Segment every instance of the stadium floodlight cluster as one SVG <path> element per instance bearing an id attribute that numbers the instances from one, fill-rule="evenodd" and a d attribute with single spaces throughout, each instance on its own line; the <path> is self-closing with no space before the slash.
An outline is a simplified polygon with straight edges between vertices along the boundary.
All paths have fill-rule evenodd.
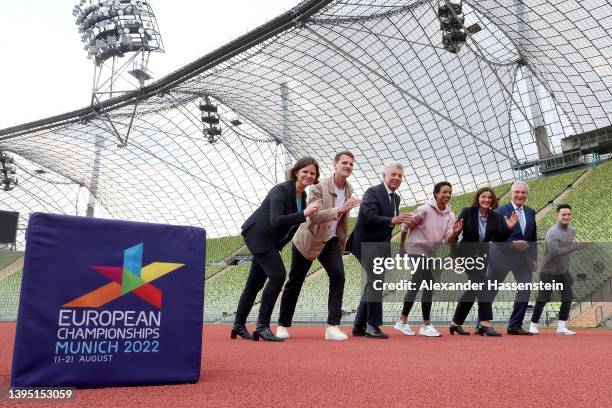
<path id="1" fill-rule="evenodd" d="M 74 213 L 77 201 L 83 205 L 83 191 L 94 190 L 99 211 L 112 218 L 205 226 L 210 237 L 238 234 L 240 225 L 260 203 L 271 186 L 284 178 L 283 169 L 298 156 L 311 155 L 320 161 L 322 174 L 330 175 L 332 158 L 339 150 L 351 150 L 357 159 L 352 182 L 358 196 L 380 180 L 384 163 L 398 160 L 406 165 L 405 181 L 399 192 L 405 206 L 430 198 L 433 183 L 445 179 L 454 185 L 454 194 L 473 190 L 482 185 L 496 185 L 514 180 L 516 165 L 541 158 L 536 132 L 549 152 L 561 153 L 561 138 L 612 124 L 612 38 L 601 22 L 612 17 L 612 4 L 606 0 L 461 1 L 462 27 L 480 27 L 480 32 L 470 30 L 462 47 L 455 54 L 444 48 L 439 12 L 441 0 L 308 0 L 258 28 L 139 90 L 62 115 L 0 131 L 0 149 L 13 153 L 21 166 L 46 169 L 45 176 L 30 177 L 9 193 L 0 192 L 0 203 L 25 215 L 35 210 Z M 207 99 L 219 109 L 214 115 L 223 131 L 212 144 L 204 131 L 201 106 Z M 119 149 L 116 135 L 129 133 L 129 140 Z"/>
<path id="2" fill-rule="evenodd" d="M 0 175 L 2 178 L 0 181 L 0 186 L 1 184 L 4 191 L 10 191 L 14 189 L 14 187 L 18 185 L 18 179 L 16 176 L 16 168 L 14 163 L 14 159 L 7 153 L 0 150 Z"/>
<path id="3" fill-rule="evenodd" d="M 79 4 L 75 5 L 73 9 L 73 14 L 76 18 L 75 22 L 79 27 L 79 32 L 89 59 L 93 57 L 97 65 L 114 56 L 122 56 L 126 53 L 140 50 L 151 51 L 164 51 L 154 14 L 148 2 L 139 0 L 106 0 L 102 1 L 90 0 L 80 0 Z"/>
<path id="4" fill-rule="evenodd" d="M 443 4 L 438 7 L 438 16 L 440 19 L 440 27 L 443 32 L 442 41 L 443 47 L 447 50 L 453 53 L 458 53 L 467 39 L 467 34 L 464 28 L 464 17 L 462 14 L 462 2 L 457 3 L 453 3 L 448 0 L 443 0 Z"/>
<path id="5" fill-rule="evenodd" d="M 214 143 L 218 141 L 218 136 L 220 136 L 222 132 L 220 125 L 220 118 L 218 114 L 218 107 L 212 103 L 209 97 L 205 95 L 204 101 L 200 103 L 199 108 L 202 113 L 201 120 L 203 124 L 203 131 L 209 143 Z"/>

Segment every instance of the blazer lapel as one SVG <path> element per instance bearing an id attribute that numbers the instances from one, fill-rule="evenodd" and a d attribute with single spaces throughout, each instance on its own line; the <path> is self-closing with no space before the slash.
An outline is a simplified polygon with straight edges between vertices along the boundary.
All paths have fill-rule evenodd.
<path id="1" fill-rule="evenodd" d="M 487 223 L 485 233 L 485 241 L 490 241 L 492 237 L 492 235 L 496 227 L 493 222 L 495 217 L 494 216 L 493 211 L 489 211 L 488 215 L 487 216 Z"/>
<path id="2" fill-rule="evenodd" d="M 349 200 L 351 197 L 353 193 L 352 187 L 350 185 L 347 180 L 345 187 L 345 202 Z M 345 213 L 339 218 L 341 218 L 343 217 L 348 219 L 349 215 L 348 214 L 350 213 Z M 335 204 L 335 200 L 334 203 L 331 205 L 334 206 Z"/>
<path id="3" fill-rule="evenodd" d="M 297 212 L 296 189 L 296 182 L 293 180 L 289 180 L 289 189 L 288 194 L 289 198 L 288 202 L 290 203 L 290 213 L 294 213 Z M 303 202 L 306 195 L 306 194 L 307 193 L 303 192 L 301 197 Z"/>
<path id="4" fill-rule="evenodd" d="M 303 192 L 301 196 L 301 201 L 302 205 L 301 206 L 303 212 L 306 208 L 307 204 L 307 196 L 305 192 Z M 297 202 L 296 204 L 296 213 L 297 211 Z M 295 203 L 295 200 L 294 201 Z"/>
<path id="5" fill-rule="evenodd" d="M 396 214 L 399 214 L 400 200 L 400 195 L 394 192 L 394 201 L 395 205 L 394 212 L 393 211 L 392 215 Z"/>
<path id="6" fill-rule="evenodd" d="M 335 189 L 334 176 L 333 174 L 329 179 L 327 179 L 325 188 L 329 191 L 329 195 L 322 195 L 322 209 L 333 208 L 335 205 L 335 203 L 337 196 Z M 327 202 L 325 201 L 327 197 Z"/>
<path id="7" fill-rule="evenodd" d="M 531 213 L 532 212 L 528 211 L 528 207 L 524 206 L 523 205 L 524 210 L 525 220 L 525 233 L 527 234 L 529 230 L 532 226 L 531 217 Z"/>

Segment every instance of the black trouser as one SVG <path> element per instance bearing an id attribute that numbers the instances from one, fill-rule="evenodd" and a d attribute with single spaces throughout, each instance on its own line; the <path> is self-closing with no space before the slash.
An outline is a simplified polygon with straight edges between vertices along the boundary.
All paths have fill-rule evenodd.
<path id="1" fill-rule="evenodd" d="M 235 318 L 235 324 L 244 325 L 255 301 L 257 294 L 268 280 L 262 294 L 257 324 L 257 327 L 269 327 L 272 312 L 286 276 L 286 271 L 278 249 L 274 248 L 263 253 L 257 254 L 253 254 L 252 266 L 247 279 L 246 285 L 240 298 Z"/>
<path id="2" fill-rule="evenodd" d="M 482 284 L 483 290 L 466 290 L 461 296 L 458 301 L 452 321 L 459 325 L 463 324 L 476 299 L 478 299 L 478 321 L 487 321 L 492 320 L 492 307 L 491 300 L 487 294 L 487 279 L 486 274 L 487 266 L 485 262 L 484 268 L 477 268 L 466 270 L 469 280 L 473 283 L 477 283 Z"/>
<path id="3" fill-rule="evenodd" d="M 563 283 L 563 289 L 561 292 L 561 298 L 562 302 L 560 307 L 559 316 L 559 320 L 563 321 L 567 321 L 571 307 L 573 296 L 572 288 L 573 280 L 569 272 L 563 273 L 565 274 L 556 275 L 541 273 L 540 278 L 541 282 L 546 283 L 550 283 L 554 280 L 557 282 Z M 531 321 L 534 323 L 538 323 L 545 305 L 551 298 L 552 294 L 552 290 L 540 290 L 536 302 L 532 315 Z"/>
<path id="4" fill-rule="evenodd" d="M 434 282 L 432 270 L 427 268 L 425 264 L 427 257 L 415 255 L 409 255 L 412 257 L 416 257 L 421 258 L 422 262 L 415 272 L 412 277 L 412 281 L 414 284 L 414 290 L 408 290 L 405 297 L 402 312 L 402 316 L 408 316 L 418 293 L 420 285 L 424 281 L 430 281 L 430 288 Z M 431 311 L 433 290 L 423 289 L 421 300 L 422 313 L 424 322 L 430 320 L 430 315 Z"/>
<path id="5" fill-rule="evenodd" d="M 366 324 L 376 327 L 383 325 L 383 307 L 382 303 L 383 291 L 375 289 L 375 281 L 379 280 L 384 283 L 384 272 L 380 274 L 373 273 L 374 258 L 379 257 L 386 257 L 390 256 L 389 243 L 385 242 L 383 243 L 367 243 L 362 246 L 362 253 L 360 261 L 366 273 L 367 281 L 359 304 L 356 313 L 353 326 L 358 329 L 366 329 Z"/>
<path id="6" fill-rule="evenodd" d="M 342 301 L 344 289 L 345 278 L 343 262 L 339 247 L 339 241 L 337 237 L 334 237 L 327 241 L 318 259 L 326 271 L 329 277 L 328 314 L 327 323 L 330 325 L 339 325 L 342 317 Z M 292 243 L 292 262 L 288 280 L 284 288 L 281 300 L 279 319 L 279 325 L 286 327 L 291 327 L 293 317 L 300 292 L 306 276 L 313 262 L 303 257 L 299 250 Z"/>
<path id="7" fill-rule="evenodd" d="M 521 327 L 526 313 L 531 291 L 527 290 L 517 290 L 512 313 L 509 320 L 508 328 L 516 328 Z M 511 271 L 517 283 L 530 283 L 532 280 L 532 271 L 526 260 L 523 259 L 515 263 L 515 268 Z M 510 272 L 506 266 L 498 265 L 494 265 L 490 263 L 487 273 L 487 278 L 492 282 L 496 280 L 500 283 L 506 279 L 508 273 Z M 487 296 L 493 301 L 497 294 L 497 290 L 492 289 Z M 519 254 L 518 256 L 523 256 Z"/>

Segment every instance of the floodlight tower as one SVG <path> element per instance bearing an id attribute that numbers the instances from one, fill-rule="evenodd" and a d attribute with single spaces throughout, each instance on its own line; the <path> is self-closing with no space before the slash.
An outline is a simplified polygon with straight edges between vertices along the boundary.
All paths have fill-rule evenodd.
<path id="1" fill-rule="evenodd" d="M 152 77 L 148 70 L 149 57 L 152 52 L 164 52 L 163 44 L 154 13 L 148 1 L 140 0 L 82 0 L 74 6 L 73 11 L 87 56 L 94 64 L 93 88 L 91 101 L 92 106 L 119 94 L 142 88 Z M 127 72 L 131 77 L 123 75 Z"/>
<path id="2" fill-rule="evenodd" d="M 80 0 L 72 10 L 88 58 L 93 61 L 94 70 L 91 103 L 92 112 L 107 125 L 106 127 L 119 139 L 118 147 L 126 147 L 137 108 L 141 91 L 152 77 L 148 69 L 149 57 L 152 52 L 164 52 L 163 43 L 155 16 L 148 0 Z M 116 126 L 105 110 L 104 101 L 128 92 L 136 92 L 136 98 L 127 130 L 119 132 L 126 127 Z M 95 151 L 87 212 L 87 216 L 93 216 L 98 183 L 101 155 L 106 140 L 98 133 L 95 143 Z"/>

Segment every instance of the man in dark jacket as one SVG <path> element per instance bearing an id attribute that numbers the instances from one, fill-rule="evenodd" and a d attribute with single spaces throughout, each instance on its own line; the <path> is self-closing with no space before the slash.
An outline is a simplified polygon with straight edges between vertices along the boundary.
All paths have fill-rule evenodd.
<path id="1" fill-rule="evenodd" d="M 495 212 L 506 218 L 510 218 L 514 212 L 518 217 L 518 223 L 509 235 L 505 243 L 493 245 L 491 249 L 489 267 L 487 274 L 490 281 L 496 281 L 501 284 L 505 279 L 509 271 L 511 271 L 517 283 L 531 283 L 533 271 L 536 267 L 537 253 L 537 233 L 535 211 L 531 208 L 525 205 L 528 195 L 528 184 L 523 181 L 516 181 L 511 188 L 511 202 L 496 209 Z M 532 335 L 521 327 L 526 312 L 530 294 L 530 290 L 518 290 L 516 294 L 512 313 L 509 322 L 507 331 L 508 335 Z"/>
<path id="2" fill-rule="evenodd" d="M 359 259 L 367 274 L 367 283 L 357 311 L 352 332 L 353 336 L 365 336 L 370 338 L 385 339 L 389 336 L 380 329 L 383 322 L 382 292 L 374 290 L 374 280 L 384 280 L 384 274 L 373 274 L 373 267 L 374 257 L 390 257 L 390 241 L 393 229 L 396 225 L 408 222 L 411 217 L 407 214 L 399 214 L 399 208 L 400 196 L 395 192 L 399 187 L 403 178 L 403 166 L 398 163 L 390 163 L 385 167 L 382 183 L 369 188 L 364 194 L 360 208 L 357 223 L 347 245 L 348 249 Z"/>

